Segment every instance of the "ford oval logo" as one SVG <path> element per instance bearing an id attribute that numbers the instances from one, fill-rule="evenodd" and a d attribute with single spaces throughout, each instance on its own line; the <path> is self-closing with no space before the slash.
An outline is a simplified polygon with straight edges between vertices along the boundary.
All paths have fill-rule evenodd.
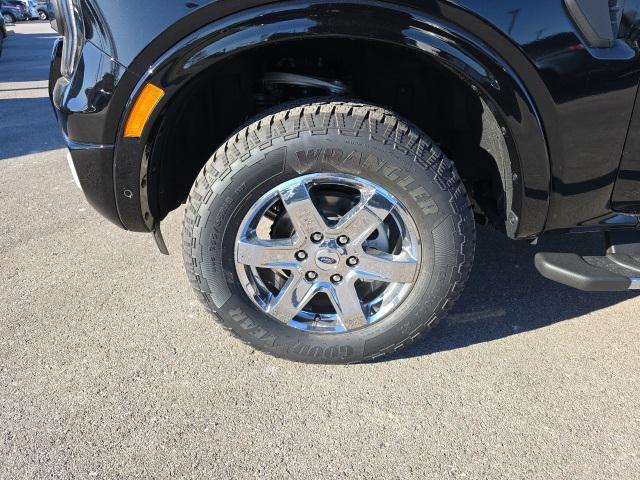
<path id="1" fill-rule="evenodd" d="M 329 265 L 333 265 L 337 263 L 337 260 L 333 258 L 326 256 L 319 256 L 318 259 L 321 262 Z"/>

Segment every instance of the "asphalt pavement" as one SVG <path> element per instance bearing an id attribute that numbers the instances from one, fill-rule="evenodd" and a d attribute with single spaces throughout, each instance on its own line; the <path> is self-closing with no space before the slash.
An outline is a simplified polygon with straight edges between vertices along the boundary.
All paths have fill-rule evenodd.
<path id="1" fill-rule="evenodd" d="M 0 60 L 0 478 L 341 478 L 640 479 L 640 296 L 630 293 L 585 294 L 542 279 L 533 268 L 533 254 L 541 249 L 599 251 L 603 239 L 591 236 L 551 236 L 536 246 L 508 240 L 492 230 L 481 228 L 476 262 L 469 285 L 451 316 L 423 341 L 384 361 L 343 367 L 303 365 L 271 358 L 233 339 L 210 319 L 188 286 L 180 253 L 181 210 L 172 213 L 163 226 L 171 256 L 160 256 L 151 237 L 118 230 L 91 209 L 71 179 L 47 94 L 48 59 L 54 36 L 46 23 L 17 25 Z"/>

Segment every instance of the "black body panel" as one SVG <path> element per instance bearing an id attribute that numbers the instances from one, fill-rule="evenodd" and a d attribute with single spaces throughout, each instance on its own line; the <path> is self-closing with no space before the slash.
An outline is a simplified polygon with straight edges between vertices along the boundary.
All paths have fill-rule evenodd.
<path id="1" fill-rule="evenodd" d="M 637 40 L 639 0 L 626 0 L 617 35 L 609 48 L 594 48 L 588 32 L 570 15 L 563 0 L 499 0 L 488 2 L 473 0 L 439 1 L 421 0 L 354 2 L 235 0 L 208 0 L 198 3 L 163 0 L 136 1 L 136 15 L 131 15 L 128 2 L 108 0 L 83 0 L 88 43 L 83 54 L 84 67 L 56 102 L 63 127 L 73 141 L 99 145 L 115 145 L 115 173 L 111 179 L 121 221 L 127 229 L 145 231 L 152 228 L 145 192 L 139 185 L 146 168 L 151 126 L 141 140 L 121 139 L 122 118 L 145 79 L 167 89 L 166 102 L 196 75 L 226 57 L 256 46 L 285 39 L 329 37 L 371 39 L 422 51 L 478 88 L 505 128 L 513 170 L 512 237 L 533 237 L 547 230 L 608 228 L 616 210 L 640 214 L 640 191 L 626 179 L 638 175 L 637 125 L 633 126 L 625 146 L 640 75 L 639 49 Z M 614 187 L 624 149 L 625 158 L 615 194 Z M 162 105 L 154 113 L 154 121 L 162 112 Z"/>
<path id="2" fill-rule="evenodd" d="M 59 121 L 65 135 L 77 143 L 113 145 L 114 137 L 109 133 L 118 127 L 118 120 L 122 113 L 122 106 L 112 101 L 116 86 L 122 81 L 123 77 L 131 77 L 134 85 L 137 78 L 91 43 L 87 43 L 84 48 L 78 70 L 70 82 L 64 81 L 55 84 L 52 93 L 52 101 L 58 113 Z M 54 51 L 58 57 L 62 41 L 58 40 Z M 114 110 L 113 115 L 109 114 L 110 110 Z"/>
<path id="3" fill-rule="evenodd" d="M 639 48 L 633 33 L 637 27 L 635 12 L 638 2 L 632 1 L 626 3 L 627 20 L 635 23 L 611 49 L 592 49 L 587 47 L 561 2 L 556 0 L 479 2 L 469 1 L 462 2 L 470 8 L 480 3 L 479 14 L 492 20 L 495 27 L 519 45 L 536 68 L 548 94 L 552 97 L 551 104 L 544 102 L 544 96 L 535 91 L 530 78 L 523 76 L 540 111 L 549 147 L 553 184 L 546 230 L 569 229 L 598 225 L 612 214 L 610 202 L 640 76 Z"/>
<path id="4" fill-rule="evenodd" d="M 70 152 L 79 181 L 89 203 L 100 213 L 116 225 L 122 226 L 116 206 L 112 180 L 113 174 L 113 148 L 75 148 L 71 143 Z"/>
<path id="5" fill-rule="evenodd" d="M 302 1 L 281 3 L 257 11 L 249 10 L 204 27 L 176 45 L 155 64 L 139 83 L 151 82 L 165 89 L 165 95 L 150 123 L 162 114 L 162 109 L 189 81 L 200 73 L 251 47 L 299 39 L 344 36 L 355 39 L 390 42 L 421 51 L 472 82 L 504 121 L 512 156 L 512 170 L 518 177 L 517 185 L 514 189 L 513 212 L 513 236 L 531 236 L 542 230 L 546 217 L 550 177 L 543 128 L 527 91 L 511 68 L 481 42 L 449 25 L 442 25 L 416 11 L 396 7 L 392 9 L 377 2 L 326 4 L 319 2 Z M 116 176 L 126 181 L 116 186 L 116 191 L 134 190 L 139 182 L 139 175 L 131 166 L 132 158 L 137 159 L 143 157 L 144 141 L 138 143 L 138 151 L 132 154 L 131 149 L 135 147 L 130 139 L 120 139 L 116 144 Z M 360 28 L 356 18 L 367 18 Z M 518 144 L 527 144 L 527 149 L 516 149 Z M 132 222 L 129 228 L 136 229 L 141 227 Z M 520 212 L 529 212 L 525 217 Z"/>
<path id="6" fill-rule="evenodd" d="M 640 106 L 636 100 L 633 117 L 630 127 L 628 136 L 612 200 L 612 206 L 614 210 L 627 213 L 635 213 L 640 212 Z"/>

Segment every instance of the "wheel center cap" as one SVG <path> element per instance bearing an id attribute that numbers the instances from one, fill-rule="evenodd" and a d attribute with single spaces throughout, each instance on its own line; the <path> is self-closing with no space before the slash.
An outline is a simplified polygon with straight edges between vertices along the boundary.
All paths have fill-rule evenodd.
<path id="1" fill-rule="evenodd" d="M 325 271 L 331 271 L 337 269 L 339 265 L 340 261 L 340 256 L 335 251 L 327 249 L 322 249 L 317 252 L 315 259 L 315 262 L 318 268 Z"/>

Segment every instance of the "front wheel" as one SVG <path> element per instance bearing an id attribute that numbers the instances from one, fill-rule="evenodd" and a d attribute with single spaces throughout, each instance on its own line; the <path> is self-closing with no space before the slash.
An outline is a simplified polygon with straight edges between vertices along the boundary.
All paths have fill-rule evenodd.
<path id="1" fill-rule="evenodd" d="M 267 353 L 297 361 L 324 363 L 353 363 L 396 351 L 436 325 L 459 295 L 470 271 L 475 243 L 475 231 L 469 200 L 454 166 L 424 133 L 388 110 L 357 103 L 334 102 L 305 104 L 267 116 L 236 133 L 208 161 L 192 188 L 185 216 L 183 238 L 185 265 L 195 291 L 218 320 L 244 341 Z"/>
<path id="2" fill-rule="evenodd" d="M 46 12 L 42 10 L 39 10 L 38 13 L 39 19 L 43 21 L 44 21 L 48 20 L 48 16 Z"/>
<path id="3" fill-rule="evenodd" d="M 6 24 L 15 24 L 16 20 L 11 14 L 6 13 L 2 15 Z"/>

